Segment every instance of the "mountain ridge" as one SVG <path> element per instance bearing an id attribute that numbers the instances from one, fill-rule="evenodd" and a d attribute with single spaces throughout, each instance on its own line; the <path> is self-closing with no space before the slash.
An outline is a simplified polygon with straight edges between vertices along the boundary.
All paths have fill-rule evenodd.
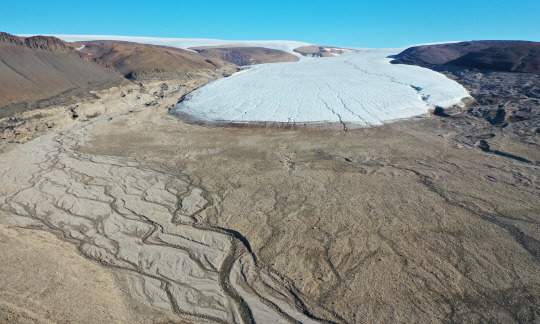
<path id="1" fill-rule="evenodd" d="M 452 43 L 428 45 L 415 46 L 408 48 L 396 55 L 394 59 L 391 63 L 396 64 L 401 64 L 416 65 L 425 67 L 448 66 L 455 66 L 472 69 L 501 71 L 505 72 L 540 73 L 540 42 L 506 40 L 487 40 L 485 41 L 471 41 Z"/>

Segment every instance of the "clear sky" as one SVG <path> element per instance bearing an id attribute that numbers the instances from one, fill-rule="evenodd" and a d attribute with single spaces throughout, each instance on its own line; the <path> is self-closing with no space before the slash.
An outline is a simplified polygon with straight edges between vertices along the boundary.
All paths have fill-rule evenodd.
<path id="1" fill-rule="evenodd" d="M 0 0 L 0 31 L 16 34 L 77 34 L 201 38 L 212 38 L 234 40 L 296 40 L 324 45 L 370 47 L 397 47 L 421 43 L 462 40 L 499 39 L 515 39 L 540 41 L 540 0 L 398 0 L 343 1 L 335 0 L 284 1 L 278 0 L 253 1 L 203 0 L 177 1 L 167 0 L 144 1 L 138 0 L 81 1 L 71 0 Z"/>

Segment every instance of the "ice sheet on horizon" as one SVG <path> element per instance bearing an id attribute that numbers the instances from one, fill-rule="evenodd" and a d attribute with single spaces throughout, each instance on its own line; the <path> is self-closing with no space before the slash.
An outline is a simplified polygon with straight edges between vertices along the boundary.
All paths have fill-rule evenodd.
<path id="1" fill-rule="evenodd" d="M 447 107 L 458 103 L 469 94 L 461 85 L 434 71 L 410 65 L 391 65 L 387 56 L 397 53 L 392 50 L 365 50 L 336 57 L 305 60 L 292 63 L 278 63 L 253 67 L 250 71 L 215 81 L 193 92 L 188 99 L 177 106 L 173 112 L 189 115 L 196 119 L 206 121 L 247 122 L 334 122 L 353 123 L 361 125 L 379 125 L 383 122 L 426 114 L 429 109 L 436 106 Z"/>
<path id="2" fill-rule="evenodd" d="M 46 35 L 49 36 L 54 36 L 68 42 L 102 40 L 113 40 L 124 41 L 148 44 L 166 46 L 185 49 L 192 47 L 207 46 L 234 45 L 239 45 L 263 47 L 285 51 L 299 56 L 299 54 L 293 51 L 295 48 L 312 45 L 313 44 L 298 41 L 276 40 L 268 40 L 264 41 L 258 40 L 251 41 L 247 40 L 226 40 L 210 39 L 188 38 L 166 38 L 148 37 L 126 36 L 104 35 Z M 22 36 L 34 36 L 32 35 L 19 35 Z"/>

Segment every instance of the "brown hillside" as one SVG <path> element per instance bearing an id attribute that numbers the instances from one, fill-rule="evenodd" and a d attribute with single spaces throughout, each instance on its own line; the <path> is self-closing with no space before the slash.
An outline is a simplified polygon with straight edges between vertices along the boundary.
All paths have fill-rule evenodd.
<path id="1" fill-rule="evenodd" d="M 469 53 L 455 60 L 448 62 L 447 64 L 469 68 L 513 72 L 533 73 L 540 74 L 540 43 L 536 42 L 526 42 L 510 46 L 492 47 Z"/>
<path id="2" fill-rule="evenodd" d="M 470 69 L 486 70 L 510 72 L 535 73 L 540 74 L 540 42 L 518 41 L 497 41 L 477 41 L 443 44 L 418 46 L 409 48 L 398 54 L 392 62 L 396 64 L 404 64 L 417 65 L 432 68 L 447 66 L 457 66 Z"/>
<path id="3" fill-rule="evenodd" d="M 1 32 L 0 37 L 0 107 L 19 102 L 37 100 L 51 97 L 72 89 L 90 89 L 94 86 L 106 84 L 119 84 L 124 80 L 119 74 L 95 63 L 84 59 L 67 43 L 53 37 L 38 36 L 26 38 L 21 38 Z M 0 111 L 0 116 L 4 116 L 6 111 Z"/>
<path id="4" fill-rule="evenodd" d="M 212 58 L 216 58 L 233 63 L 240 66 L 269 63 L 286 62 L 294 62 L 298 61 L 298 57 L 289 53 L 279 50 L 260 47 L 254 47 L 233 45 L 231 46 L 218 46 L 196 47 L 190 48 L 205 57 Z"/>
<path id="5" fill-rule="evenodd" d="M 85 46 L 79 51 L 112 66 L 129 79 L 143 79 L 159 77 L 171 77 L 184 76 L 188 73 L 206 69 L 211 70 L 231 64 L 218 59 L 207 59 L 196 53 L 180 49 L 153 45 L 116 41 L 90 41 L 73 43 L 78 46 Z"/>

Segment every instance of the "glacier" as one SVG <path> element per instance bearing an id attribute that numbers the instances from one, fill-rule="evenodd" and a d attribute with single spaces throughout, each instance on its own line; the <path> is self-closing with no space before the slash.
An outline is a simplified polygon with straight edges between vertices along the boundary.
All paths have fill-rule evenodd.
<path id="1" fill-rule="evenodd" d="M 458 104 L 469 95 L 465 88 L 442 74 L 416 66 L 390 64 L 390 56 L 400 52 L 395 49 L 363 49 L 344 54 L 338 57 L 304 59 L 294 63 L 278 63 L 254 66 L 247 70 L 227 78 L 217 80 L 194 91 L 173 109 L 173 113 L 184 115 L 195 121 L 233 123 L 265 122 L 286 123 L 339 123 L 349 126 L 376 126 L 388 122 L 427 114 L 429 110 L 438 107 L 448 107 Z"/>

